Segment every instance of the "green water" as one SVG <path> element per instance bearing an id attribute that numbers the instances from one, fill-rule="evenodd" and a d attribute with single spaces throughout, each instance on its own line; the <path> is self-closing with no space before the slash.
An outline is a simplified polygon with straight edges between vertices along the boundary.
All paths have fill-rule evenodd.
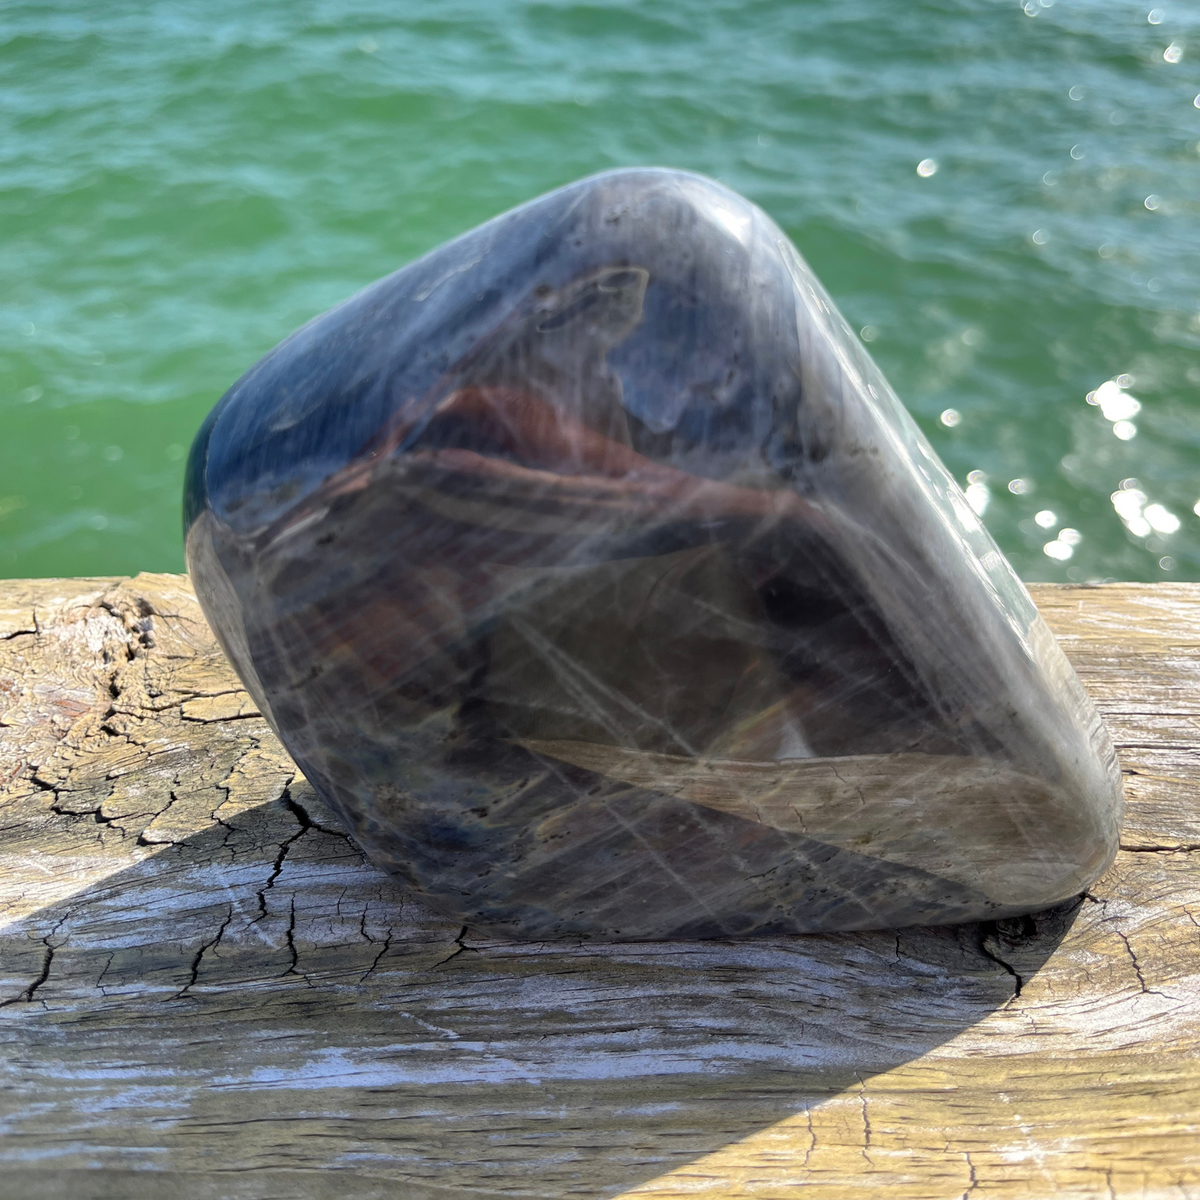
<path id="1" fill-rule="evenodd" d="M 210 405 L 247 366 L 304 320 L 446 239 L 525 199 L 596 170 L 632 163 L 687 167 L 721 179 L 764 206 L 796 240 L 960 481 L 978 470 L 972 500 L 1025 579 L 1200 578 L 1200 219 L 1200 4 L 1070 0 L 1020 6 L 1013 0 L 627 0 L 623 3 L 514 3 L 492 0 L 99 4 L 44 0 L 0 7 L 0 447 L 0 575 L 12 577 L 182 570 L 179 507 L 183 451 Z M 1086 393 L 1121 375 L 1103 406 L 1087 404 Z"/>

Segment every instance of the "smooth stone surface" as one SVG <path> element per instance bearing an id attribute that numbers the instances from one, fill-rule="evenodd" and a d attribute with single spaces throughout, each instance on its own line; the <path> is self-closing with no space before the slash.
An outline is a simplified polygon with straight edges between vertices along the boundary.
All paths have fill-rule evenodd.
<path id="1" fill-rule="evenodd" d="M 922 436 L 787 238 L 760 210 L 717 184 L 679 171 L 629 170 L 594 177 L 529 203 L 449 243 L 306 325 L 249 371 L 215 408 L 192 446 L 186 512 L 188 561 L 201 604 L 240 676 L 310 781 L 343 816 L 369 854 L 443 910 L 486 932 L 532 938 L 718 936 L 961 921 L 1027 912 L 1080 892 L 1113 858 L 1123 799 L 1114 752 L 1097 714 L 1019 582 Z"/>

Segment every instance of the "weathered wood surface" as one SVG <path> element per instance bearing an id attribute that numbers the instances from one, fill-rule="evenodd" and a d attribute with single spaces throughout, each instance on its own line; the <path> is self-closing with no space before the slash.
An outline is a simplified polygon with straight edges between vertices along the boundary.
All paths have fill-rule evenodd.
<path id="1" fill-rule="evenodd" d="M 532 946 L 481 941 L 432 914 L 365 862 L 291 765 L 223 661 L 183 577 L 0 583 L 0 1195 L 26 1198 L 291 1197 L 771 1197 L 850 1198 L 1200 1197 L 1200 586 L 1038 587 L 1034 595 L 1111 724 L 1126 772 L 1129 809 L 1123 850 L 1111 872 L 1081 899 L 1032 919 L 983 926 L 727 943 Z"/>

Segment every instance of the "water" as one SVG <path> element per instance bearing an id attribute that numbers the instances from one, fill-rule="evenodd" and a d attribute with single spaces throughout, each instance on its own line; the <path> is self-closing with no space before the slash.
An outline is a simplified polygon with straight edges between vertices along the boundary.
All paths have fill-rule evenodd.
<path id="1" fill-rule="evenodd" d="M 1200 6 L 1178 0 L 1160 10 L 1122 0 L 1033 1 L 703 0 L 519 3 L 484 0 L 109 4 L 40 0 L 0 11 L 0 274 L 8 293 L 0 314 L 0 575 L 11 577 L 182 570 L 179 506 L 183 451 L 208 408 L 245 368 L 305 319 L 446 239 L 527 198 L 594 171 L 626 164 L 679 165 L 717 177 L 766 207 L 801 247 L 970 496 L 1025 579 L 1200 579 L 1200 175 Z"/>

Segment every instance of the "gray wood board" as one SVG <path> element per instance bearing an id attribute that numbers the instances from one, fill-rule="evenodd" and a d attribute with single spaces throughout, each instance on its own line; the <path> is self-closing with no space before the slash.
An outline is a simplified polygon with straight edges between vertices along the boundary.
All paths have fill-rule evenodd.
<path id="1" fill-rule="evenodd" d="M 1200 586 L 1036 587 L 1034 596 L 1110 722 L 1126 772 L 1129 811 L 1123 850 L 1110 873 L 1081 899 L 1026 920 L 957 927 L 750 941 L 599 945 L 488 942 L 444 921 L 367 863 L 289 761 L 218 652 L 184 576 L 0 583 L 0 1193 L 23 1197 L 412 1197 L 791 1196 L 802 1183 L 808 1197 L 1200 1196 L 1200 808 L 1195 795 L 1200 759 Z"/>

